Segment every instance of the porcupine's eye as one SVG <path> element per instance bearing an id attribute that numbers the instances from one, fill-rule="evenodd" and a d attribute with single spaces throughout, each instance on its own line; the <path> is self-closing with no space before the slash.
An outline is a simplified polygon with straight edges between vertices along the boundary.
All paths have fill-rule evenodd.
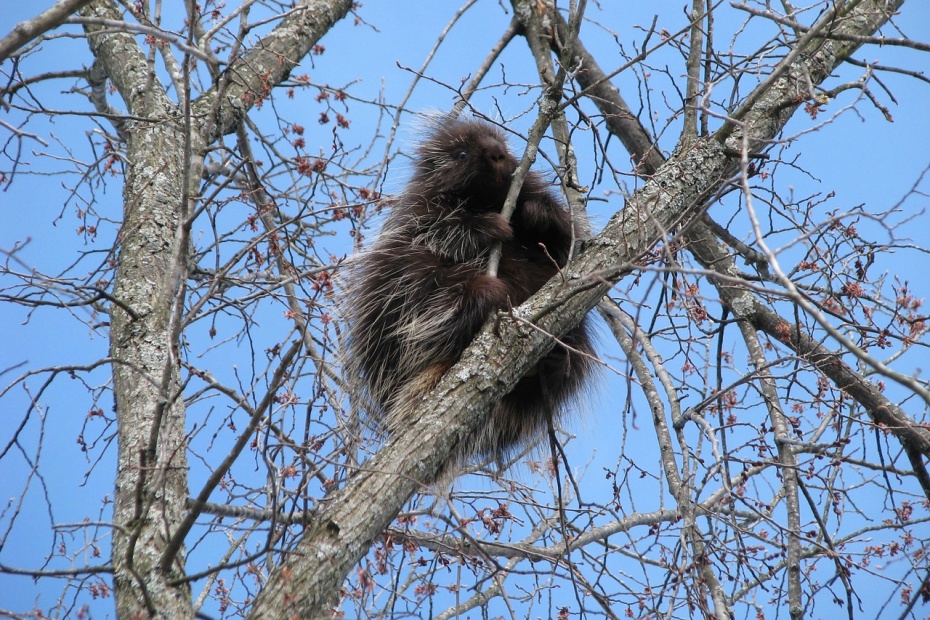
<path id="1" fill-rule="evenodd" d="M 460 161 L 464 161 L 467 157 L 467 152 L 465 151 L 460 151 L 456 154 L 456 158 Z"/>

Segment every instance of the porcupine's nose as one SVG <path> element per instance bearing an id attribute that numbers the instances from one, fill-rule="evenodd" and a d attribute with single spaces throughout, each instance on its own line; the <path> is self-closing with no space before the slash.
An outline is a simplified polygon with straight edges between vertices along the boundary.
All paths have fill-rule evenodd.
<path id="1" fill-rule="evenodd" d="M 507 153 L 503 151 L 497 151 L 489 154 L 489 158 L 494 174 L 494 181 L 499 184 L 509 181 L 509 178 L 513 171 L 509 169 Z"/>

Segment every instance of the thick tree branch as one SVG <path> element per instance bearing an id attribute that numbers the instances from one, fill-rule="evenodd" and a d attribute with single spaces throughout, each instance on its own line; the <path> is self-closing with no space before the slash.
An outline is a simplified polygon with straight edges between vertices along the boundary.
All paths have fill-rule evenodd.
<path id="1" fill-rule="evenodd" d="M 93 0 L 61 0 L 34 18 L 18 23 L 7 36 L 0 40 L 0 62 L 2 62 L 25 44 L 46 32 L 60 25 L 74 12 L 89 4 Z"/>
<path id="2" fill-rule="evenodd" d="M 112 0 L 96 0 L 82 10 L 82 15 L 89 18 L 84 25 L 84 29 L 88 36 L 88 42 L 95 59 L 100 62 L 107 75 L 116 87 L 127 106 L 130 114 L 134 116 L 156 116 L 160 114 L 179 116 L 177 106 L 169 101 L 161 88 L 150 88 L 151 71 L 145 56 L 131 33 L 124 30 L 107 27 L 102 24 L 121 21 L 122 12 Z"/>
<path id="3" fill-rule="evenodd" d="M 864 44 L 873 44 L 881 46 L 899 46 L 926 52 L 930 50 L 930 45 L 910 38 L 900 38 L 880 36 L 869 36 L 847 32 L 830 32 L 827 36 L 833 39 Z M 811 29 L 793 19 L 778 14 L 770 9 L 761 10 L 746 4 L 734 2 L 730 5 L 751 15 L 764 18 L 789 27 L 798 35 L 807 32 Z"/>
<path id="4" fill-rule="evenodd" d="M 740 304 L 752 306 L 751 314 L 747 315 L 756 327 L 781 340 L 785 329 L 790 328 L 788 336 L 794 350 L 815 362 L 816 367 L 865 408 L 877 423 L 886 427 L 902 441 L 912 462 L 920 462 L 919 454 L 930 455 L 930 431 L 919 425 L 878 391 L 876 387 L 840 360 L 838 356 L 769 309 L 747 288 L 739 287 Z M 598 90 L 592 92 L 592 99 L 605 115 L 611 132 L 621 132 L 619 136 L 636 161 L 641 161 L 641 172 L 648 175 L 654 173 L 663 162 L 661 155 L 652 148 L 652 141 L 644 127 L 637 121 L 617 91 L 606 79 L 606 75 L 593 59 L 587 55 L 579 41 L 575 46 L 582 59 L 583 71 L 577 72 L 577 80 L 584 89 L 596 84 Z M 693 223 L 690 228 L 689 246 L 704 267 L 726 274 L 731 268 L 737 272 L 731 256 L 715 243 L 713 231 L 704 223 Z M 834 35 L 850 32 L 848 23 L 840 21 L 831 33 L 835 38 L 850 41 L 861 39 L 855 36 L 839 37 Z M 930 477 L 924 467 L 915 467 L 915 471 L 926 493 L 930 496 Z M 882 9 L 878 6 L 859 7 L 865 16 Z M 737 298 L 734 293 L 723 299 L 730 307 Z M 903 1 L 888 8 L 889 14 L 902 5 Z M 843 48 L 846 55 L 851 54 L 853 49 Z M 564 27 L 564 20 L 558 26 Z"/>
<path id="5" fill-rule="evenodd" d="M 302 0 L 272 32 L 263 38 L 240 59 L 233 62 L 220 77 L 219 83 L 200 96 L 194 106 L 194 115 L 209 118 L 215 122 L 212 138 L 232 133 L 249 109 L 268 98 L 273 87 L 281 83 L 329 30 L 348 13 L 353 4 L 352 0 Z"/>
<path id="6" fill-rule="evenodd" d="M 715 136 L 697 141 L 692 148 L 675 153 L 631 199 L 628 203 L 567 267 L 563 278 L 556 278 L 513 313 L 521 320 L 533 320 L 542 330 L 524 330 L 502 316 L 497 327 L 487 324 L 460 360 L 419 407 L 420 418 L 405 433 L 392 436 L 382 450 L 343 488 L 327 500 L 295 550 L 258 597 L 252 618 L 270 618 L 293 615 L 310 618 L 327 616 L 340 583 L 415 491 L 422 489 L 422 481 L 431 480 L 454 451 L 456 445 L 483 423 L 491 403 L 505 393 L 554 345 L 544 333 L 561 334 L 571 328 L 630 269 L 634 261 L 652 247 L 676 223 L 692 220 L 703 209 L 704 201 L 728 181 L 736 169 L 726 150 L 748 147 L 752 153 L 766 147 L 782 128 L 800 103 L 796 95 L 801 78 L 820 83 L 854 48 L 825 40 L 794 58 L 791 65 L 781 70 L 782 78 L 768 83 L 725 143 Z M 864 0 L 838 22 L 867 34 L 880 27 L 903 0 L 890 4 Z"/>
<path id="7" fill-rule="evenodd" d="M 147 120 L 124 125 L 129 166 L 124 187 L 124 214 L 120 254 L 113 294 L 132 310 L 131 317 L 116 305 L 111 312 L 111 352 L 115 357 L 162 379 L 157 387 L 139 381 L 136 375 L 117 366 L 113 374 L 119 421 L 119 464 L 113 521 L 121 527 L 114 536 L 114 578 L 118 615 L 129 617 L 144 615 L 180 618 L 193 616 L 188 582 L 177 579 L 184 574 L 184 545 L 187 532 L 217 481 L 208 481 L 192 510 L 185 515 L 185 503 L 188 493 L 184 407 L 179 380 L 179 341 L 191 223 L 206 145 L 212 143 L 217 125 L 214 114 L 223 110 L 216 97 L 203 96 L 194 123 L 187 97 L 186 79 L 181 104 L 170 101 L 162 88 L 152 86 L 157 75 L 130 32 L 113 25 L 122 23 L 123 11 L 110 0 L 99 0 L 85 7 L 82 20 L 96 61 L 119 91 L 131 114 Z M 262 42 L 268 47 L 256 49 L 231 69 L 234 75 L 247 78 L 223 91 L 241 104 L 242 113 L 262 99 L 326 30 L 348 10 L 349 3 L 342 3 L 342 12 L 331 13 L 327 4 L 319 1 L 294 12 Z M 217 471 L 220 476 L 236 456 L 235 450 Z M 239 449 L 251 438 L 248 432 L 239 440 Z"/>
<path id="8" fill-rule="evenodd" d="M 702 223 L 696 223 L 689 233 L 689 247 L 693 254 L 704 267 L 720 273 L 723 277 L 715 281 L 722 300 L 736 317 L 750 321 L 758 329 L 791 348 L 797 355 L 808 362 L 863 407 L 876 424 L 887 429 L 897 437 L 914 467 L 914 472 L 926 494 L 930 499 L 930 478 L 921 457 L 930 456 L 930 430 L 917 422 L 883 394 L 878 387 L 844 362 L 841 353 L 832 351 L 812 338 L 796 322 L 786 320 L 760 301 L 751 291 L 734 280 L 739 271 L 734 258 L 715 239 L 711 231 Z"/>

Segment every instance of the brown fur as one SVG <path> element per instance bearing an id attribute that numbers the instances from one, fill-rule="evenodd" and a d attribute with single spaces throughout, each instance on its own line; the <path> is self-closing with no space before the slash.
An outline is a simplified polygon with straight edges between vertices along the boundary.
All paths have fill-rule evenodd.
<path id="1" fill-rule="evenodd" d="M 521 304 L 564 266 L 569 257 L 572 239 L 570 216 L 537 172 L 528 173 L 509 223 L 500 214 L 517 163 L 500 131 L 490 124 L 475 120 L 445 120 L 435 123 L 417 150 L 414 176 L 396 202 L 375 244 L 349 262 L 349 285 L 346 292 L 348 340 L 347 367 L 351 378 L 361 387 L 369 415 L 393 433 L 404 430 L 414 403 L 434 386 L 445 371 L 455 363 L 485 320 L 496 311 Z M 494 407 L 487 424 L 459 450 L 458 459 L 492 456 L 500 461 L 521 446 L 536 442 L 546 432 L 551 416 L 559 417 L 592 371 L 590 359 L 558 345 Z M 590 355 L 593 351 L 585 320 L 561 339 L 567 346 Z M 496 241 L 504 244 L 497 278 L 486 275 L 489 252 Z"/>

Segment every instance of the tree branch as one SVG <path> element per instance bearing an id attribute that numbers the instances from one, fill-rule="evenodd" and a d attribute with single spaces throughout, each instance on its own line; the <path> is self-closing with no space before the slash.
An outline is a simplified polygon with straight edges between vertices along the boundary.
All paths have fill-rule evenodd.
<path id="1" fill-rule="evenodd" d="M 284 81 L 319 40 L 324 35 L 349 12 L 353 4 L 352 0 L 302 0 L 274 30 L 263 38 L 239 60 L 232 63 L 223 74 L 219 83 L 202 94 L 194 104 L 195 115 L 202 114 L 214 119 L 213 138 L 232 133 L 249 109 L 269 97 L 271 88 Z M 220 101 L 216 101 L 218 95 L 222 95 Z"/>
<path id="2" fill-rule="evenodd" d="M 291 614 L 309 618 L 325 617 L 345 576 L 423 482 L 432 479 L 464 438 L 474 432 L 488 414 L 490 403 L 504 395 L 554 344 L 539 330 L 522 330 L 502 316 L 495 330 L 490 320 L 461 358 L 417 409 L 419 417 L 405 433 L 393 435 L 379 453 L 342 489 L 327 498 L 294 551 L 272 577 L 255 602 L 252 618 L 275 618 Z M 796 81 L 805 75 L 819 84 L 854 48 L 826 41 L 781 69 L 782 79 L 767 83 L 727 141 L 711 135 L 669 159 L 606 226 L 565 269 L 564 277 L 555 278 L 513 314 L 534 321 L 547 333 L 562 334 L 578 322 L 657 240 L 677 223 L 691 220 L 702 211 L 705 200 L 725 184 L 737 169 L 724 150 L 749 145 L 751 153 L 766 147 L 783 127 L 799 104 L 796 98 Z M 889 6 L 874 0 L 859 3 L 839 22 L 868 33 L 883 25 L 901 0 Z"/>
<path id="3" fill-rule="evenodd" d="M 740 303 L 751 305 L 751 314 L 747 316 L 757 328 L 782 341 L 787 337 L 789 345 L 799 354 L 811 360 L 816 367 L 865 408 L 877 423 L 883 425 L 896 435 L 905 447 L 912 462 L 920 462 L 919 454 L 930 455 L 930 431 L 919 425 L 880 393 L 876 387 L 840 360 L 838 356 L 766 307 L 748 288 L 740 288 Z M 652 141 L 644 127 L 637 121 L 617 90 L 606 80 L 606 76 L 594 60 L 587 55 L 580 41 L 576 45 L 576 51 L 581 55 L 584 71 L 578 71 L 576 78 L 585 89 L 596 83 L 598 90 L 592 92 L 592 99 L 608 119 L 608 127 L 612 133 L 621 132 L 619 136 L 636 161 L 640 161 L 643 174 L 653 174 L 663 162 L 661 155 L 652 146 Z M 738 273 L 730 255 L 712 241 L 714 235 L 710 228 L 726 230 L 708 219 L 706 223 L 692 223 L 688 246 L 705 268 L 728 275 L 727 282 L 733 282 L 730 273 Z M 880 14 L 884 9 L 874 3 L 869 3 L 850 16 L 850 23 L 857 24 L 864 16 Z M 930 498 L 930 475 L 923 466 L 914 470 L 925 491 Z M 849 26 L 842 20 L 830 34 L 848 32 Z M 842 60 L 831 51 L 822 50 L 825 57 L 834 56 L 836 65 Z M 737 300 L 735 294 L 723 299 L 731 308 Z M 887 9 L 889 15 L 903 4 L 902 0 Z M 866 24 L 874 30 L 881 26 L 872 20 Z M 753 260 L 765 259 L 763 255 L 752 251 Z M 855 50 L 843 47 L 847 56 Z"/>
<path id="4" fill-rule="evenodd" d="M 0 63 L 12 55 L 24 44 L 50 30 L 60 25 L 74 12 L 79 10 L 91 2 L 93 0 L 60 0 L 56 4 L 32 19 L 17 24 L 7 36 L 0 40 Z"/>
<path id="5" fill-rule="evenodd" d="M 863 407 L 875 423 L 888 430 L 898 438 L 914 467 L 914 471 L 926 495 L 930 500 L 930 478 L 923 463 L 922 456 L 930 456 L 930 430 L 918 423 L 882 393 L 879 388 L 843 361 L 841 354 L 830 350 L 801 330 L 797 323 L 785 319 L 766 306 L 745 287 L 736 283 L 732 276 L 739 272 L 732 255 L 716 242 L 710 230 L 702 223 L 695 223 L 689 234 L 689 248 L 697 260 L 705 267 L 723 275 L 715 283 L 723 301 L 736 317 L 750 321 L 758 329 L 791 348 L 798 356 L 807 361 Z"/>

